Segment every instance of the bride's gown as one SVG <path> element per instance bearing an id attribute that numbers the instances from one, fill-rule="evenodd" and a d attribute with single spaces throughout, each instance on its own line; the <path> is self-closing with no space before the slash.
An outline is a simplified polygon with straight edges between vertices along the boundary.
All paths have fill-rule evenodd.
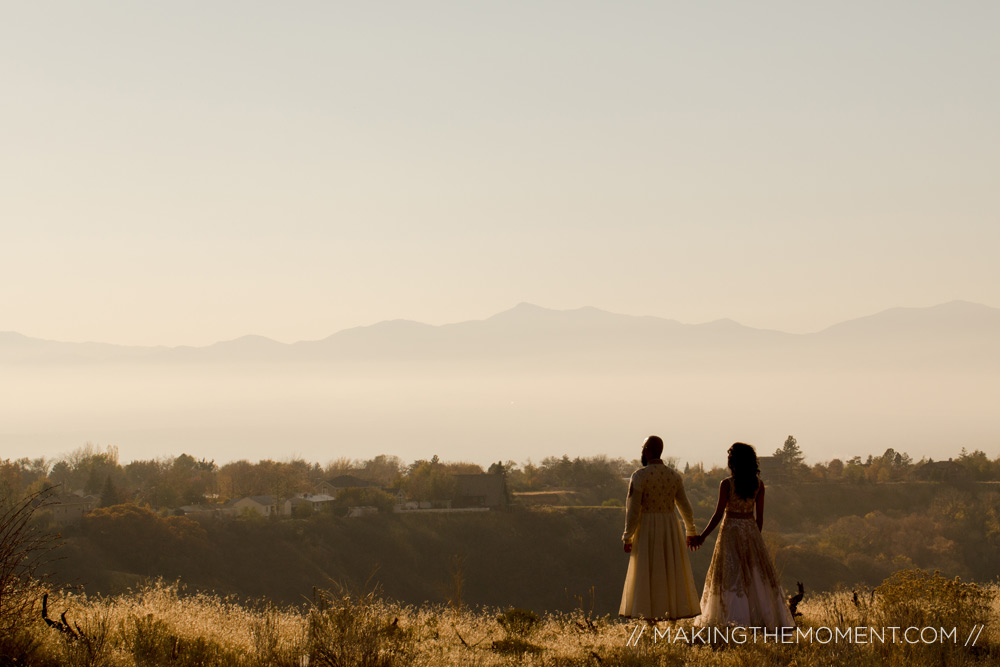
<path id="1" fill-rule="evenodd" d="M 794 622 L 789 611 L 774 567 L 754 518 L 755 498 L 745 499 L 738 496 L 730 477 L 730 494 L 708 572 L 700 605 L 701 613 L 693 622 L 700 626 L 721 626 L 730 625 L 767 628 L 794 627 Z"/>

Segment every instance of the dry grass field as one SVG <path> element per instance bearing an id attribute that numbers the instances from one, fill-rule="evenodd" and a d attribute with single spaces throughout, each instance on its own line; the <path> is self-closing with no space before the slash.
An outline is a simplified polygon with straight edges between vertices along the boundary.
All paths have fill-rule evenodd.
<path id="1" fill-rule="evenodd" d="M 783 643 L 731 629 L 728 636 L 692 638 L 696 631 L 688 622 L 651 625 L 588 614 L 586 610 L 538 616 L 527 610 L 466 609 L 443 606 L 404 606 L 381 598 L 375 590 L 363 593 L 317 591 L 312 602 L 299 608 L 278 608 L 265 604 L 248 606 L 207 594 L 187 594 L 176 585 L 157 582 L 120 596 L 95 598 L 74 594 L 50 594 L 47 605 L 48 623 L 42 619 L 41 600 L 2 638 L 0 664 L 128 667 L 161 665 L 278 666 L 532 665 L 557 667 L 611 665 L 907 665 L 995 665 L 1000 659 L 1000 602 L 997 587 L 965 583 L 920 570 L 899 571 L 874 590 L 845 591 L 806 598 L 800 606 L 798 641 Z"/>

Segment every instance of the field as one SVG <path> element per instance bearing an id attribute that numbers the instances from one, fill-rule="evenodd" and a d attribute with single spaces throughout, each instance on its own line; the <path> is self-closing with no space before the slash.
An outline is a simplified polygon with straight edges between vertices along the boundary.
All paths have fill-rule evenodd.
<path id="1" fill-rule="evenodd" d="M 187 594 L 175 584 L 154 582 L 122 595 L 103 597 L 52 593 L 46 609 L 51 625 L 42 619 L 40 600 L 2 636 L 2 664 L 90 666 L 214 665 L 225 666 L 287 665 L 291 666 L 498 665 L 578 666 L 611 665 L 908 665 L 993 665 L 1000 659 L 1000 605 L 997 587 L 965 583 L 922 570 L 903 570 L 875 588 L 807 596 L 799 608 L 797 642 L 782 643 L 733 629 L 726 637 L 694 636 L 690 622 L 645 624 L 589 613 L 585 599 L 574 612 L 539 615 L 520 609 L 472 609 L 442 605 L 405 606 L 382 598 L 377 591 L 316 591 L 311 603 L 297 608 L 242 604 L 206 594 Z"/>
<path id="2" fill-rule="evenodd" d="M 621 544 L 622 462 L 562 458 L 511 470 L 510 479 L 523 487 L 589 489 L 588 503 L 570 507 L 513 507 L 508 511 L 455 514 L 381 512 L 358 520 L 333 512 L 269 519 L 255 515 L 196 520 L 141 503 L 149 489 L 162 491 L 162 485 L 131 479 L 114 457 L 84 452 L 78 465 L 3 461 L 7 474 L 0 534 L 0 665 L 125 667 L 163 665 L 257 666 L 532 665 L 991 665 L 1000 663 L 1000 602 L 996 479 L 1000 464 L 978 453 L 958 457 L 966 478 L 948 482 L 920 480 L 910 464 L 890 450 L 880 458 L 798 470 L 803 479 L 771 486 L 765 536 L 787 592 L 800 580 L 806 587 L 795 632 L 780 637 L 731 629 L 711 635 L 687 621 L 649 625 L 615 617 L 625 565 Z M 60 525 L 43 497 L 53 480 L 72 488 L 106 486 L 101 505 L 77 522 Z M 384 468 L 390 489 L 419 491 L 420 470 L 445 480 L 453 472 L 447 464 L 427 462 L 408 468 L 379 457 L 349 468 L 360 474 Z M 691 468 L 684 481 L 700 524 L 711 513 L 722 472 Z M 192 466 L 190 456 L 149 465 L 161 477 L 193 471 L 200 480 L 213 466 Z M 306 469 L 320 479 L 337 471 L 261 461 L 263 471 Z M 703 580 L 711 549 L 691 555 L 696 582 Z"/>

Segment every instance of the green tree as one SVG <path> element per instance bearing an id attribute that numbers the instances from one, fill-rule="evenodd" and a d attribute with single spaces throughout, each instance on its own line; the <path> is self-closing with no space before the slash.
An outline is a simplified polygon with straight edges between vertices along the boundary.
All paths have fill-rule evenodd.
<path id="1" fill-rule="evenodd" d="M 405 467 L 398 457 L 381 454 L 365 462 L 357 472 L 359 478 L 376 483 L 380 486 L 388 488 L 398 485 Z"/>
<path id="2" fill-rule="evenodd" d="M 451 471 L 435 457 L 431 461 L 421 460 L 411 464 L 409 473 L 403 481 L 403 487 L 408 498 L 418 501 L 443 502 L 454 500 L 457 483 Z"/>
<path id="3" fill-rule="evenodd" d="M 502 461 L 499 461 L 495 463 L 491 463 L 487 471 L 488 474 L 498 474 L 505 475 L 507 474 L 507 470 Z"/>
<path id="4" fill-rule="evenodd" d="M 89 443 L 75 450 L 52 466 L 50 477 L 53 482 L 62 486 L 67 491 L 84 490 L 89 493 L 100 493 L 105 477 L 110 476 L 117 484 L 124 479 L 123 468 L 118 464 L 118 448 L 110 445 L 104 449 Z"/>
<path id="5" fill-rule="evenodd" d="M 179 555 L 197 558 L 201 556 L 207 545 L 206 532 L 197 522 L 187 517 L 161 517 L 147 508 L 137 506 L 133 504 L 121 504 L 95 510 L 84 517 L 83 526 L 84 533 L 116 560 L 116 566 L 132 569 L 142 573 L 150 574 L 158 571 L 158 565 L 171 561 Z"/>
<path id="6" fill-rule="evenodd" d="M 781 448 L 778 448 L 773 455 L 785 466 L 791 468 L 797 467 L 804 462 L 804 456 L 794 436 L 789 435 Z"/>
<path id="7" fill-rule="evenodd" d="M 119 504 L 122 502 L 121 496 L 111 480 L 110 476 L 107 476 L 101 491 L 101 496 L 100 507 L 108 507 Z"/>
<path id="8" fill-rule="evenodd" d="M 996 476 L 994 463 L 990 461 L 984 452 L 980 450 L 976 450 L 970 453 L 963 447 L 959 456 L 956 460 L 958 463 L 968 470 L 972 479 L 983 481 L 994 479 Z"/>
<path id="9" fill-rule="evenodd" d="M 804 456 L 794 436 L 789 435 L 781 448 L 777 449 L 774 454 L 774 457 L 789 478 L 793 479 L 803 477 L 807 471 L 807 467 L 804 463 Z"/>

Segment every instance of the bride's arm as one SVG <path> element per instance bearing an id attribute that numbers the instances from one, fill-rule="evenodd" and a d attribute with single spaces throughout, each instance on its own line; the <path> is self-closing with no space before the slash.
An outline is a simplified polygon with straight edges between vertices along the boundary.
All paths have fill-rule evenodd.
<path id="1" fill-rule="evenodd" d="M 762 531 L 764 516 L 764 505 L 765 487 L 762 481 L 760 485 L 756 498 L 756 502 L 755 506 L 756 510 L 756 521 L 759 531 Z"/>
<path id="2" fill-rule="evenodd" d="M 700 540 L 703 541 L 709 536 L 723 517 L 728 500 L 729 494 L 729 485 L 725 478 L 720 484 L 718 503 L 715 512 L 704 531 L 700 534 Z"/>

